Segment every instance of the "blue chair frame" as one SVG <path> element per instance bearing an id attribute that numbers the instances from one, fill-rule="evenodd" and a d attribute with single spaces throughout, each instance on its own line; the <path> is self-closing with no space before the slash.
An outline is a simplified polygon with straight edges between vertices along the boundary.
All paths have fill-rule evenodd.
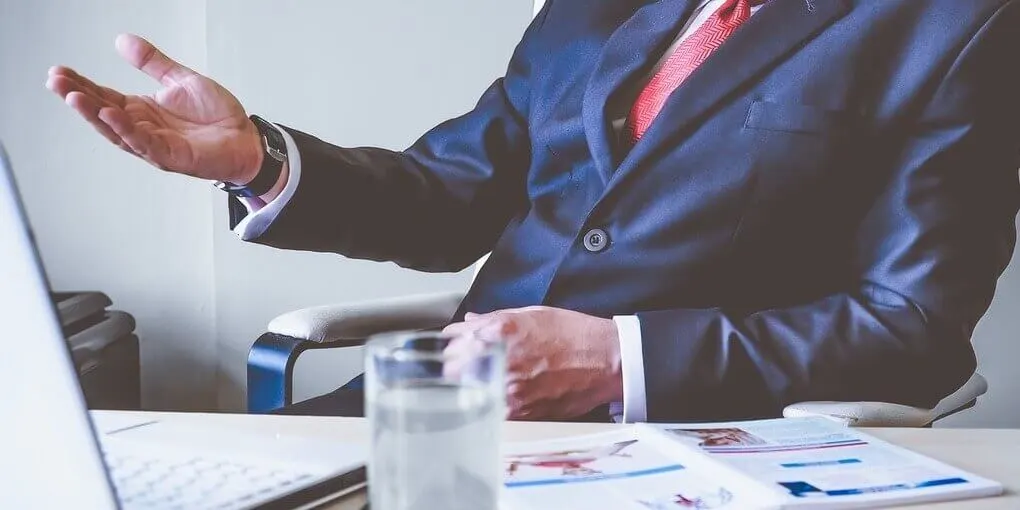
<path id="1" fill-rule="evenodd" d="M 294 375 L 294 367 L 299 356 L 306 351 L 355 347 L 364 345 L 365 339 L 344 340 L 322 343 L 271 333 L 265 333 L 256 340 L 249 352 L 247 368 L 248 402 L 248 412 L 252 414 L 267 414 L 293 403 Z"/>

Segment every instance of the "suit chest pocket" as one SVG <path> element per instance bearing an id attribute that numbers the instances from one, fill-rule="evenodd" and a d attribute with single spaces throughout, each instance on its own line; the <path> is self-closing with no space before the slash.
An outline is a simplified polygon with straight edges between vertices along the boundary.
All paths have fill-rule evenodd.
<path id="1" fill-rule="evenodd" d="M 850 135 L 860 124 L 861 116 L 848 110 L 823 108 L 799 104 L 784 104 L 760 100 L 752 103 L 748 111 L 745 123 L 746 129 L 789 133 L 794 134 L 824 136 Z"/>
<path id="2" fill-rule="evenodd" d="M 851 165 L 856 153 L 866 150 L 862 116 L 848 109 L 830 109 L 794 103 L 780 103 L 765 101 L 755 101 L 749 107 L 744 125 L 745 135 L 749 137 L 754 159 L 755 174 L 764 192 L 775 192 L 781 195 L 794 195 L 822 180 L 837 176 Z"/>
<path id="3" fill-rule="evenodd" d="M 855 193 L 854 181 L 867 170 L 868 139 L 864 116 L 848 109 L 833 109 L 795 103 L 755 101 L 749 107 L 743 128 L 752 156 L 753 191 L 743 221 L 742 231 L 776 234 L 780 231 L 809 230 L 808 225 L 832 220 L 831 215 L 838 215 L 843 201 L 850 200 Z"/>

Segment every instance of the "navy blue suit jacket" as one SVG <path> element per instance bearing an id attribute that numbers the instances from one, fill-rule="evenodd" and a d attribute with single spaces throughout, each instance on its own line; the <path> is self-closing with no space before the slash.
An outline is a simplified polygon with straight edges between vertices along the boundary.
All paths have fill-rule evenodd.
<path id="1" fill-rule="evenodd" d="M 290 249 L 332 252 L 430 271 L 457 271 L 493 251 L 461 308 L 476 312 L 541 304 L 603 316 L 637 314 L 641 322 L 649 420 L 657 421 L 742 418 L 778 415 L 784 405 L 805 400 L 866 400 L 930 406 L 965 382 L 976 366 L 970 338 L 1014 249 L 1020 158 L 1020 84 L 1015 55 L 1020 46 L 1020 5 L 1010 0 L 771 0 L 676 91 L 643 139 L 633 149 L 615 139 L 608 116 L 667 49 L 698 0 L 551 0 L 528 29 L 504 77 L 494 82 L 471 112 L 436 127 L 406 151 L 336 147 L 294 130 L 303 163 L 300 184 L 291 202 L 258 242 Z M 594 227 L 608 232 L 609 248 L 595 254 L 584 247 L 583 234 Z"/>

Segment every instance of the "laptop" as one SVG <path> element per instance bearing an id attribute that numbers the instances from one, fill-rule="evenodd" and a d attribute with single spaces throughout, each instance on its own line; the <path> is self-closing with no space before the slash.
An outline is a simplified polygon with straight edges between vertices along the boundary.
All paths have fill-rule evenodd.
<path id="1" fill-rule="evenodd" d="M 89 413 L 27 220 L 6 155 L 0 145 L 0 509 L 183 509 L 316 508 L 365 486 L 365 449 L 354 445 L 179 424 L 144 413 Z"/>

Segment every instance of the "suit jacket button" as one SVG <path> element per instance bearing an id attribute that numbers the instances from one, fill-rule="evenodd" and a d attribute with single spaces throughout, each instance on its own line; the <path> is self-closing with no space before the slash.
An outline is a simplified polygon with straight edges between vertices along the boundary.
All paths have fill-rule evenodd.
<path id="1" fill-rule="evenodd" d="M 585 234 L 583 238 L 584 247 L 591 253 L 597 253 L 606 249 L 609 243 L 609 236 L 603 229 L 592 229 Z"/>

